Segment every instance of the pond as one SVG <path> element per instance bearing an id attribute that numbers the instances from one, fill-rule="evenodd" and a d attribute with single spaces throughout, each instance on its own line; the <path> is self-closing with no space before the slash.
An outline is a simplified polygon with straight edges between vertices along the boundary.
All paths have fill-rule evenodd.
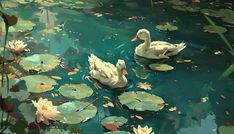
<path id="1" fill-rule="evenodd" d="M 0 133 L 12 134 L 17 133 L 30 133 L 63 134 L 67 133 L 92 134 L 112 133 L 119 134 L 131 133 L 138 134 L 194 134 L 232 134 L 234 130 L 234 76 L 231 72 L 234 72 L 234 17 L 233 1 L 229 0 L 222 1 L 198 0 L 163 0 L 159 1 L 123 0 L 40 0 L 1 0 L 1 7 L 1 47 L 0 51 L 1 77 L 1 125 Z M 90 71 L 91 53 L 106 62 L 116 65 L 119 59 L 125 60 L 128 83 L 123 88 L 117 89 L 101 84 L 101 80 L 95 80 Z M 152 41 L 166 41 L 174 44 L 185 43 L 186 47 L 176 55 L 165 59 L 148 59 L 135 54 L 136 47 L 145 41 L 131 41 L 137 34 L 138 30 L 143 28 L 150 32 Z M 102 73 L 99 77 L 114 79 L 114 76 L 108 77 L 109 71 L 113 71 L 94 58 L 96 62 L 93 67 L 94 71 L 100 69 Z M 138 126 L 150 128 L 142 131 Z M 8 34 L 5 25 L 9 27 Z M 153 64 L 157 67 L 149 68 Z M 112 80 L 106 82 L 111 85 Z M 7 36 L 6 45 L 4 42 Z M 171 52 L 167 50 L 166 54 Z"/>

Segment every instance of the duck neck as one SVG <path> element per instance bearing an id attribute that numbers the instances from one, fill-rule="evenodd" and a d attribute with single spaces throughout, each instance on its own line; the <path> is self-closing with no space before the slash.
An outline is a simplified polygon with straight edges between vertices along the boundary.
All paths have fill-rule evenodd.
<path id="1" fill-rule="evenodd" d="M 122 78 L 123 74 L 121 69 L 119 68 L 117 68 L 118 76 L 118 78 Z"/>
<path id="2" fill-rule="evenodd" d="M 144 43 L 145 44 L 145 48 L 146 50 L 150 48 L 151 43 L 151 39 L 149 38 L 150 39 L 146 39 Z"/>

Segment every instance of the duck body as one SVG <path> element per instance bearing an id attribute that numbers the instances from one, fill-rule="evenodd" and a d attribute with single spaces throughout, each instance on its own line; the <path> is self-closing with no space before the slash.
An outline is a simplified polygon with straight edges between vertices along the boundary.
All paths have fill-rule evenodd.
<path id="1" fill-rule="evenodd" d="M 150 36 L 149 31 L 145 29 L 142 29 L 138 31 L 136 37 L 131 41 L 135 41 L 141 39 L 145 42 L 136 47 L 135 52 L 136 55 L 142 57 L 150 59 L 163 59 L 168 58 L 171 56 L 172 56 L 176 55 L 186 47 L 185 43 L 176 44 L 168 43 L 170 42 L 160 41 L 155 41 L 151 42 L 151 40 Z"/>
<path id="2" fill-rule="evenodd" d="M 96 56 L 92 54 L 91 54 L 89 58 L 89 60 L 90 76 L 96 80 L 97 80 L 104 85 L 108 86 L 112 88 L 121 88 L 125 87 L 128 83 L 128 81 L 125 75 L 127 74 L 126 69 L 125 62 L 122 60 L 118 60 L 118 62 L 116 66 L 108 62 L 106 62 L 102 60 Z"/>

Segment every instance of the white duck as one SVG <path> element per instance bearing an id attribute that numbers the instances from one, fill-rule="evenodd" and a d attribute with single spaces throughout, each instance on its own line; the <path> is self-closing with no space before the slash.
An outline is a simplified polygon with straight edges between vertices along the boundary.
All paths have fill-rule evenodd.
<path id="1" fill-rule="evenodd" d="M 115 67 L 113 64 L 106 62 L 105 62 L 96 56 L 92 54 L 89 57 L 90 70 L 90 74 L 91 78 L 93 78 L 97 80 L 104 85 L 106 85 L 112 88 L 122 88 L 126 86 L 128 82 L 126 75 L 128 74 L 126 70 L 126 66 L 124 60 L 118 60 L 118 61 Z"/>
<path id="2" fill-rule="evenodd" d="M 136 41 L 140 39 L 145 41 L 144 42 L 144 43 L 136 47 L 135 52 L 136 55 L 150 59 L 158 59 L 169 58 L 169 56 L 172 56 L 177 54 L 181 51 L 186 47 L 185 43 L 176 44 L 172 44 L 168 42 L 162 41 L 155 41 L 151 42 L 150 32 L 146 29 L 139 29 L 135 37 L 131 40 L 134 41 Z"/>

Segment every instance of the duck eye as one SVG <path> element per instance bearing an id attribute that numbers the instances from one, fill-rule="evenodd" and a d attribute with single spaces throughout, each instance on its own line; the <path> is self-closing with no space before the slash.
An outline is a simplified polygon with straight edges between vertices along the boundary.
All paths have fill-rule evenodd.
<path id="1" fill-rule="evenodd" d="M 141 34 L 142 34 L 142 32 L 138 33 Z"/>

